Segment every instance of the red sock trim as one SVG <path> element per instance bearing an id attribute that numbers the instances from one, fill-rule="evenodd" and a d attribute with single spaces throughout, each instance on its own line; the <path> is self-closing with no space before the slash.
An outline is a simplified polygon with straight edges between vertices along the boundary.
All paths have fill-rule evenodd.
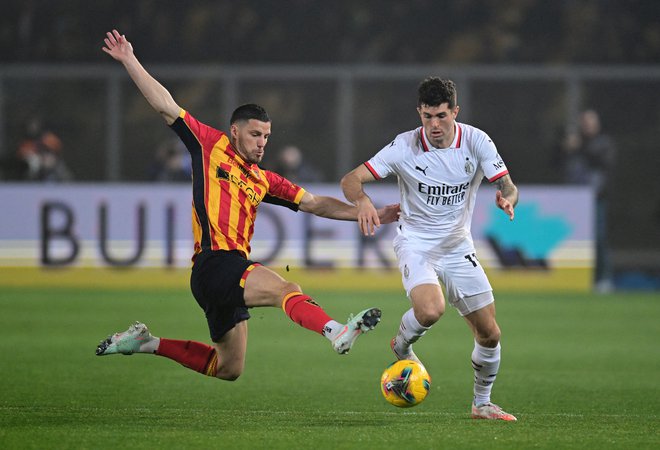
<path id="1" fill-rule="evenodd" d="M 299 292 L 295 292 L 287 295 L 284 299 L 283 304 L 283 308 L 288 317 L 296 323 L 305 328 L 323 335 L 323 327 L 328 321 L 332 320 L 318 304 L 308 296 Z"/>
<path id="2" fill-rule="evenodd" d="M 210 376 L 215 376 L 217 369 L 217 354 L 215 348 L 209 345 L 200 342 L 194 341 L 175 340 L 171 339 L 161 338 L 156 354 L 169 358 L 194 371 Z"/>

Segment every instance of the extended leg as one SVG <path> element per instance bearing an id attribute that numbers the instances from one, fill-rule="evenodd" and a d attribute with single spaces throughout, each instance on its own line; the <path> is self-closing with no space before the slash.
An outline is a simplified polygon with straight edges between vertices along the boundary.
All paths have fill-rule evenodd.
<path id="1" fill-rule="evenodd" d="M 237 379 L 243 371 L 247 339 L 247 321 L 242 321 L 229 331 L 213 346 L 197 341 L 160 338 L 151 335 L 146 325 L 138 322 L 132 325 L 124 332 L 114 334 L 101 342 L 95 352 L 99 356 L 114 354 L 130 355 L 136 353 L 146 353 L 159 355 L 173 360 L 190 369 L 205 375 L 231 381 Z"/>
<path id="2" fill-rule="evenodd" d="M 260 306 L 268 306 L 281 307 L 290 319 L 301 326 L 324 336 L 330 340 L 336 352 L 342 354 L 347 353 L 360 335 L 373 329 L 380 322 L 381 311 L 376 308 L 370 308 L 350 317 L 346 324 L 341 324 L 333 319 L 310 297 L 303 293 L 299 285 L 288 281 L 273 271 L 263 266 L 259 266 L 252 270 L 246 279 L 244 296 L 246 305 L 251 307 Z"/>

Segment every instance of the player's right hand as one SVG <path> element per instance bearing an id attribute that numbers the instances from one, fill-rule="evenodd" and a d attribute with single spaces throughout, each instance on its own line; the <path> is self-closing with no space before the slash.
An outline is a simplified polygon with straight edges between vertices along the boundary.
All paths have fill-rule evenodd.
<path id="1" fill-rule="evenodd" d="M 388 224 L 399 220 L 401 212 L 400 208 L 400 204 L 391 204 L 381 208 L 377 209 L 378 216 L 381 224 Z"/>
<path id="2" fill-rule="evenodd" d="M 118 31 L 113 29 L 112 32 L 106 32 L 107 36 L 104 40 L 106 46 L 103 47 L 102 50 L 118 61 L 123 62 L 133 55 L 133 49 L 131 44 L 124 35 L 121 35 Z"/>
<path id="3" fill-rule="evenodd" d="M 380 228 L 380 220 L 376 209 L 370 200 L 366 199 L 358 203 L 357 208 L 358 208 L 357 221 L 361 232 L 366 236 L 374 236 L 376 228 Z"/>

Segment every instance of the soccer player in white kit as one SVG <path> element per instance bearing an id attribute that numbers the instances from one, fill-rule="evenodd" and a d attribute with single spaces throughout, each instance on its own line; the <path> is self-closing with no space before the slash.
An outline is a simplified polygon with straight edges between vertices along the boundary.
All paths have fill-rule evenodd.
<path id="1" fill-rule="evenodd" d="M 513 221 L 518 192 L 495 145 L 486 133 L 470 125 L 455 122 L 460 108 L 456 102 L 456 88 L 451 80 L 431 77 L 419 84 L 417 109 L 423 126 L 400 134 L 372 158 L 346 175 L 341 182 L 345 197 L 358 207 L 358 225 L 365 235 L 373 234 L 380 224 L 375 206 L 363 189 L 363 184 L 392 175 L 398 176 L 401 213 L 394 244 L 404 287 L 413 307 L 402 316 L 399 331 L 390 344 L 398 359 L 419 360 L 411 347 L 445 312 L 445 299 L 439 281 L 444 285 L 448 301 L 466 320 L 474 335 L 472 362 L 475 374 L 472 418 L 516 421 L 515 417 L 490 401 L 491 390 L 500 364 L 500 330 L 496 321 L 492 288 L 476 254 L 470 230 L 477 190 L 484 177 L 497 186 L 496 204 Z"/>

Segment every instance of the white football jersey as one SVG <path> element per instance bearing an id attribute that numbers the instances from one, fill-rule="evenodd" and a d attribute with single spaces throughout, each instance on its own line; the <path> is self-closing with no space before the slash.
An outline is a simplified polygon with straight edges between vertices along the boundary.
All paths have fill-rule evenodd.
<path id="1" fill-rule="evenodd" d="M 405 233 L 413 233 L 423 239 L 431 239 L 442 248 L 451 248 L 470 235 L 471 220 L 478 188 L 484 176 L 491 182 L 507 174 L 508 170 L 498 153 L 495 145 L 486 133 L 472 126 L 455 122 L 455 137 L 450 147 L 442 149 L 433 147 L 427 139 L 422 127 L 400 134 L 390 143 L 364 164 L 376 179 L 381 179 L 393 174 L 397 176 L 400 193 L 401 216 L 400 220 L 401 228 Z"/>

